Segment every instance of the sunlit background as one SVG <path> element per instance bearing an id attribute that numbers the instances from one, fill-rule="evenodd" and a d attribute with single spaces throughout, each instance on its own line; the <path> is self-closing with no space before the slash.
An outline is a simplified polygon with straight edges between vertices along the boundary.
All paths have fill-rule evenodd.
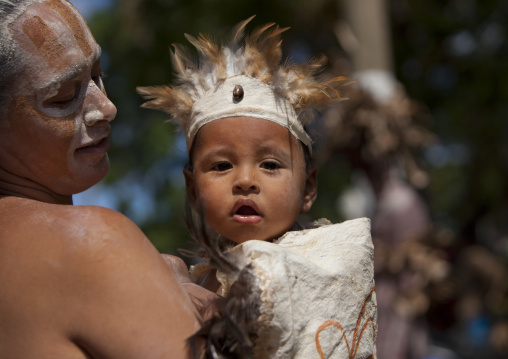
<path id="1" fill-rule="evenodd" d="M 73 198 L 76 204 L 94 204 L 117 209 L 133 219 L 161 251 L 170 253 L 192 244 L 183 222 L 185 195 L 182 170 L 187 158 L 184 141 L 164 114 L 138 108 L 142 102 L 135 90 L 136 86 L 168 84 L 171 80 L 169 50 L 172 43 L 186 43 L 183 33 L 210 33 L 223 40 L 234 24 L 257 13 L 251 28 L 272 21 L 292 28 L 285 33 L 283 47 L 293 61 L 302 61 L 319 52 L 330 58 L 326 71 L 331 76 L 346 75 L 358 81 L 341 93 L 349 99 L 327 108 L 313 128 L 317 142 L 316 157 L 319 164 L 319 197 L 309 217 L 326 217 L 336 222 L 360 216 L 371 217 L 376 248 L 376 281 L 379 309 L 378 359 L 426 358 L 508 358 L 508 95 L 508 2 L 499 0 L 178 0 L 72 0 L 86 18 L 103 51 L 102 61 L 108 94 L 118 108 L 118 116 L 112 124 L 111 172 L 101 184 Z"/>

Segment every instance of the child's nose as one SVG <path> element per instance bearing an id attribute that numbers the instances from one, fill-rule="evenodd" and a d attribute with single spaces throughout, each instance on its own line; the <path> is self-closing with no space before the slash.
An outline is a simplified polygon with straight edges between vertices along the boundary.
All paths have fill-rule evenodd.
<path id="1" fill-rule="evenodd" d="M 260 186 L 256 178 L 255 172 L 251 169 L 247 168 L 243 168 L 238 171 L 238 175 L 234 183 L 234 189 L 238 191 L 259 192 Z"/>

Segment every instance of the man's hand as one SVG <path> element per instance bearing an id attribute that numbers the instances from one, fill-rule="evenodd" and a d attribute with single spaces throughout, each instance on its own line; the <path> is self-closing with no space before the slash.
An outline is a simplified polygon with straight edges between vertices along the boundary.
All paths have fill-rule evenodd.
<path id="1" fill-rule="evenodd" d="M 205 321 L 217 314 L 223 305 L 224 298 L 219 295 L 208 290 L 192 282 L 189 275 L 188 269 L 184 261 L 180 258 L 172 255 L 162 254 L 162 257 L 175 274 L 180 285 L 189 296 L 201 316 L 201 320 Z"/>

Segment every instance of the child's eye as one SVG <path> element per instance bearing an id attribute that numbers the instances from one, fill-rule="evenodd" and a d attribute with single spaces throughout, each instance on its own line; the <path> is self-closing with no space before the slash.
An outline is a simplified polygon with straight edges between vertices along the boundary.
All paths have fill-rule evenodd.
<path id="1" fill-rule="evenodd" d="M 277 169 L 281 168 L 281 165 L 278 163 L 274 161 L 266 161 L 261 164 L 261 168 L 268 170 L 273 171 Z"/>
<path id="2" fill-rule="evenodd" d="M 213 165 L 212 169 L 221 172 L 226 171 L 232 168 L 232 166 L 230 163 L 226 162 L 220 162 Z"/>

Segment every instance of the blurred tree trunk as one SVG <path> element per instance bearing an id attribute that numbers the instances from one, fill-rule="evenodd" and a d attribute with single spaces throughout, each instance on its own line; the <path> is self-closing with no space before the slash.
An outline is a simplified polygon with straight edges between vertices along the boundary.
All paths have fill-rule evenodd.
<path id="1" fill-rule="evenodd" d="M 343 9 L 346 23 L 355 40 L 353 45 L 349 50 L 353 68 L 360 87 L 378 102 L 389 103 L 397 100 L 393 94 L 393 90 L 397 85 L 393 72 L 393 64 L 388 5 L 387 0 L 340 0 Z M 374 241 L 395 250 L 405 242 L 412 240 L 427 229 L 430 225 L 427 207 L 414 188 L 403 178 L 394 158 L 389 158 L 374 163 L 366 161 L 360 167 L 369 179 L 376 196 L 376 203 L 372 223 L 372 229 Z M 388 273 L 381 270 L 376 271 L 376 286 L 378 305 L 378 334 L 377 343 L 379 359 L 391 359 L 422 358 L 426 352 L 428 337 L 424 320 L 422 315 L 406 315 L 397 310 L 395 303 L 400 294 L 413 290 L 412 280 L 407 280 L 413 274 L 405 268 L 397 273 Z"/>
<path id="2" fill-rule="evenodd" d="M 356 38 L 359 45 L 355 47 L 351 53 L 354 67 L 356 71 L 376 69 L 392 72 L 393 68 L 392 61 L 392 48 L 390 39 L 389 22 L 387 4 L 387 0 L 338 0 L 343 4 L 344 14 L 349 25 Z"/>

